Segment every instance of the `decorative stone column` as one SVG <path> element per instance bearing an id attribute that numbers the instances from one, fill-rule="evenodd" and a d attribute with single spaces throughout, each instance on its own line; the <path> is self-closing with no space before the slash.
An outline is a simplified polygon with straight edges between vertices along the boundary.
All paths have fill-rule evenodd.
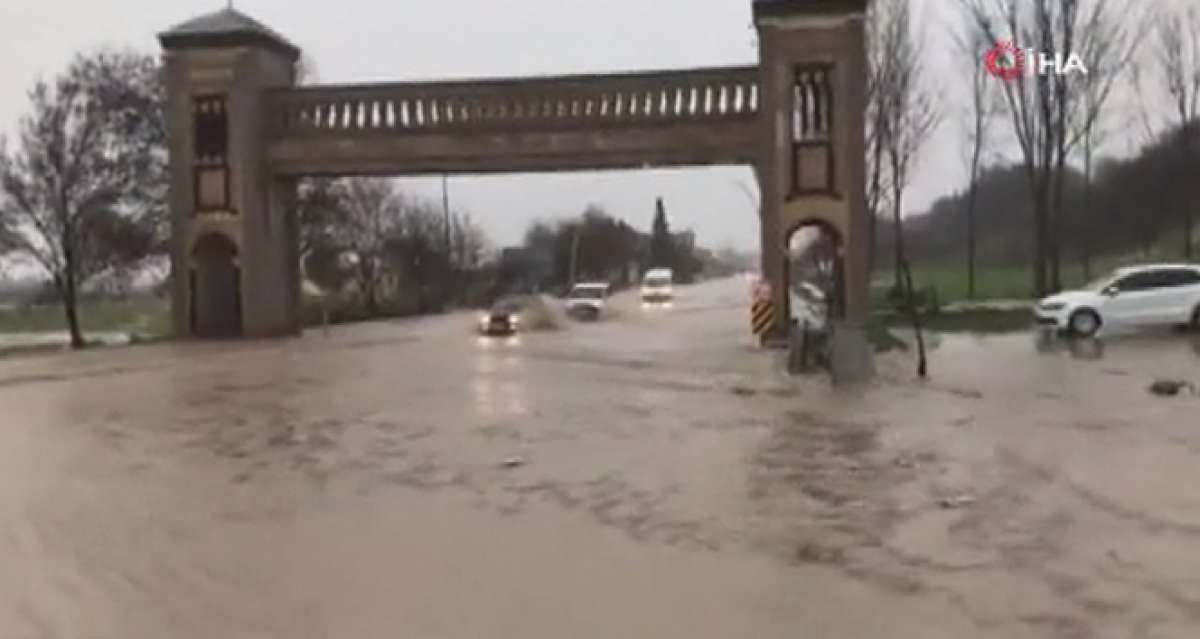
<path id="1" fill-rule="evenodd" d="M 169 205 L 172 224 L 172 307 L 176 333 L 181 336 L 241 336 L 256 337 L 295 334 L 300 329 L 298 264 L 295 258 L 298 234 L 293 204 L 294 181 L 271 179 L 264 152 L 271 114 L 265 112 L 265 92 L 294 85 L 299 48 L 265 26 L 235 10 L 227 9 L 189 20 L 161 34 L 167 87 L 167 118 L 170 177 Z M 229 251 L 196 251 L 198 244 L 211 240 L 228 243 Z M 232 264 L 211 264 L 204 261 L 227 260 L 232 251 Z"/>
<path id="2" fill-rule="evenodd" d="M 841 313 L 833 319 L 832 365 L 835 381 L 857 381 L 870 377 L 873 369 L 864 325 L 869 315 L 868 224 L 865 196 L 865 116 L 867 71 L 865 53 L 864 22 L 867 0 L 754 0 L 754 18 L 759 34 L 763 118 L 758 171 L 762 190 L 762 267 L 781 317 L 788 317 L 787 243 L 793 231 L 806 224 L 817 224 L 836 233 L 841 253 Z M 790 327 L 781 321 L 776 339 L 785 338 Z"/>

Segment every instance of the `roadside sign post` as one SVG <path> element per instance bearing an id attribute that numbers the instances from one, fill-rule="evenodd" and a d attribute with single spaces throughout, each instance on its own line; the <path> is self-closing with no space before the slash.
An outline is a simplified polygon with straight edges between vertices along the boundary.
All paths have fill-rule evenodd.
<path id="1" fill-rule="evenodd" d="M 755 286 L 753 292 L 753 299 L 751 307 L 751 325 L 752 333 L 762 341 L 776 328 L 776 310 L 771 299 L 771 288 L 769 283 L 760 280 Z"/>

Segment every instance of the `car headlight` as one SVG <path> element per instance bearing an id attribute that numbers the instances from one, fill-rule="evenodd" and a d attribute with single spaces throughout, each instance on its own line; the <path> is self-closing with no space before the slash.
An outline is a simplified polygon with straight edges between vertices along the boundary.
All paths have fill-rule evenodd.
<path id="1" fill-rule="evenodd" d="M 490 321 L 490 317 L 486 314 L 480 316 L 479 323 L 482 325 L 488 325 Z"/>
<path id="2" fill-rule="evenodd" d="M 1054 312 L 1060 311 L 1066 308 L 1066 304 L 1062 302 L 1055 302 L 1051 303 L 1044 303 L 1038 306 L 1040 309 L 1045 311 Z"/>
<path id="3" fill-rule="evenodd" d="M 513 314 L 509 316 L 509 322 L 515 325 L 520 324 L 521 320 L 520 314 Z"/>

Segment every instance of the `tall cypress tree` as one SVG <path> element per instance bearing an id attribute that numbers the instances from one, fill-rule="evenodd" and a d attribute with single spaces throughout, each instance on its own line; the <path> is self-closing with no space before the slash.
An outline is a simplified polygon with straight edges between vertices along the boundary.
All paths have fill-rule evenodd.
<path id="1" fill-rule="evenodd" d="M 670 231 L 666 216 L 665 205 L 661 197 L 656 200 L 656 210 L 652 225 L 652 232 L 650 242 L 650 268 L 675 268 L 674 241 Z"/>

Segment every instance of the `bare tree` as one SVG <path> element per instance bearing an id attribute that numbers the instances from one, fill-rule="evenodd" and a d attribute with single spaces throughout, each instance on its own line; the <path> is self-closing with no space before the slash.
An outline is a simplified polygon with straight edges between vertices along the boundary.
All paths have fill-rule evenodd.
<path id="1" fill-rule="evenodd" d="M 890 188 L 887 182 L 887 171 L 884 156 L 884 142 L 883 137 L 885 110 L 883 106 L 883 82 L 890 75 L 894 54 L 893 47 L 897 44 L 893 38 L 886 37 L 889 33 L 882 22 L 885 14 L 880 11 L 880 3 L 872 3 L 868 5 L 865 24 L 867 48 L 866 123 L 866 161 L 868 176 L 866 198 L 868 217 L 868 253 L 869 269 L 873 271 L 876 264 L 878 241 L 878 221 L 883 212 L 886 194 Z"/>
<path id="2" fill-rule="evenodd" d="M 347 220 L 347 183 L 343 180 L 325 177 L 301 178 L 297 187 L 296 212 L 299 224 L 299 256 L 301 273 L 305 280 L 312 280 L 322 286 L 334 285 L 338 277 L 328 277 L 329 273 L 338 269 L 322 269 L 319 263 L 315 269 L 320 275 L 314 280 L 313 261 L 336 267 L 337 256 L 341 253 L 338 242 L 341 237 L 340 228 Z"/>
<path id="3" fill-rule="evenodd" d="M 52 84 L 39 80 L 29 93 L 32 112 L 20 121 L 18 147 L 10 152 L 0 140 L 0 236 L 4 247 L 39 266 L 50 278 L 62 302 L 73 348 L 84 347 L 77 306 L 80 288 L 93 277 L 135 267 L 142 259 L 163 247 L 165 240 L 165 133 L 162 85 L 155 59 L 133 53 L 104 51 L 87 56 L 78 56 Z"/>
<path id="4" fill-rule="evenodd" d="M 903 271 L 904 249 L 902 221 L 903 196 L 911 178 L 911 173 L 921 148 L 941 120 L 931 89 L 922 83 L 923 69 L 919 44 L 912 31 L 910 4 L 907 0 L 889 0 L 878 3 L 883 34 L 884 49 L 891 55 L 888 72 L 879 78 L 879 107 L 882 111 L 880 136 L 890 181 L 890 203 L 892 208 L 895 261 L 895 290 L 903 290 Z"/>
<path id="5" fill-rule="evenodd" d="M 1033 287 L 1035 295 L 1042 296 L 1061 285 L 1060 248 L 1065 201 L 1064 182 L 1066 160 L 1072 148 L 1072 124 L 1079 115 L 1082 83 L 1077 75 L 1039 72 L 1018 75 L 1003 82 L 1001 86 L 1014 134 L 1020 148 L 1025 172 L 1029 183 L 1034 215 L 1033 236 Z M 960 0 L 974 28 L 989 42 L 1015 42 L 1031 46 L 1044 55 L 1066 59 L 1086 48 L 1086 39 L 1099 36 L 1088 34 L 1086 26 L 1102 18 L 1112 19 L 1107 0 L 1091 0 L 1090 11 L 1083 7 L 1080 0 Z M 1041 65 L 1039 60 L 1031 60 L 1028 64 Z"/>
<path id="6" fill-rule="evenodd" d="M 1004 82 L 1001 88 L 1011 120 L 1012 129 L 1023 158 L 1023 166 L 1030 188 L 1034 221 L 1033 228 L 1033 287 L 1035 295 L 1042 296 L 1048 291 L 1047 270 L 1047 249 L 1050 167 L 1055 141 L 1048 134 L 1051 106 L 1051 95 L 1044 82 L 1025 75 L 1019 75 Z M 964 9 L 981 36 L 990 42 L 997 43 L 1017 38 L 1040 42 L 1037 32 L 1029 26 L 1022 0 L 961 0 Z M 1002 37 L 1003 30 L 1011 37 Z M 1041 5 L 1045 0 L 1035 0 Z"/>
<path id="7" fill-rule="evenodd" d="M 398 229 L 388 240 L 389 265 L 396 277 L 412 285 L 415 290 L 418 311 L 422 312 L 443 307 L 449 300 L 446 277 L 448 258 L 445 242 L 446 233 L 444 210 L 430 202 L 418 200 L 405 200 L 402 204 Z"/>
<path id="8" fill-rule="evenodd" d="M 1131 60 L 1136 44 L 1127 37 L 1126 26 L 1141 23 L 1139 9 L 1114 4 L 1109 0 L 1063 0 L 1053 25 L 1055 52 L 1065 59 L 1077 54 L 1089 71 L 1081 74 L 1056 73 L 1050 77 L 1054 91 L 1055 116 L 1053 126 L 1055 142 L 1054 195 L 1050 244 L 1051 251 L 1050 276 L 1052 289 L 1062 289 L 1062 267 L 1063 239 L 1066 233 L 1067 211 L 1065 194 L 1067 175 L 1067 159 L 1081 141 L 1094 143 L 1096 138 L 1086 139 L 1106 107 L 1113 86 Z"/>
<path id="9" fill-rule="evenodd" d="M 353 280 L 362 297 L 367 313 L 373 315 L 378 312 L 380 287 L 386 272 L 386 256 L 385 251 L 389 239 L 402 230 L 403 206 L 391 180 L 379 178 L 352 178 L 345 181 L 345 216 L 334 228 L 335 239 L 342 255 L 352 264 Z"/>
<path id="10" fill-rule="evenodd" d="M 1083 29 L 1085 37 L 1080 46 L 1080 54 L 1089 71 L 1082 79 L 1079 115 L 1072 123 L 1071 139 L 1067 146 L 1080 148 L 1084 174 L 1084 189 L 1081 214 L 1090 216 L 1092 212 L 1093 179 L 1095 154 L 1108 139 L 1104 120 L 1116 82 L 1125 75 L 1133 61 L 1138 42 L 1133 35 L 1139 32 L 1142 21 L 1112 14 L 1107 2 L 1096 2 Z M 1079 239 L 1084 279 L 1091 279 L 1093 225 L 1082 219 L 1075 232 Z"/>
<path id="11" fill-rule="evenodd" d="M 1056 291 L 1062 289 L 1061 264 L 1061 246 L 1064 230 L 1066 165 L 1070 115 L 1073 105 L 1071 101 L 1075 96 L 1071 84 L 1074 79 L 1064 73 L 1047 76 L 1052 92 L 1053 115 L 1048 119 L 1050 134 L 1054 141 L 1054 166 L 1051 176 L 1053 202 L 1050 211 L 1050 234 L 1048 240 L 1049 249 L 1050 289 Z M 1058 11 L 1044 9 L 1053 5 L 1044 1 L 1034 14 L 1038 22 L 1038 30 L 1042 35 L 1044 51 L 1060 52 L 1066 58 L 1076 53 L 1080 7 L 1080 0 L 1061 0 Z"/>
<path id="12" fill-rule="evenodd" d="M 1154 32 L 1157 37 L 1156 55 L 1163 87 L 1170 98 L 1173 124 L 1180 129 L 1180 144 L 1184 166 L 1194 165 L 1195 131 L 1200 125 L 1200 9 L 1191 5 L 1186 11 L 1161 13 L 1156 19 Z M 1188 261 L 1193 258 L 1194 198 L 1183 204 L 1184 244 L 1184 256 Z"/>
<path id="13" fill-rule="evenodd" d="M 481 261 L 486 244 L 486 237 L 482 229 L 475 224 L 468 213 L 453 213 L 450 220 L 451 252 L 449 259 L 453 272 L 456 276 L 453 280 L 454 290 L 448 291 L 448 295 L 461 305 L 467 302 L 469 290 Z"/>
<path id="14" fill-rule="evenodd" d="M 969 181 L 966 211 L 967 275 L 967 293 L 969 299 L 976 296 L 977 210 L 979 183 L 987 148 L 991 140 L 989 136 L 998 106 L 994 86 L 983 65 L 979 63 L 979 53 L 992 46 L 978 30 L 968 28 L 956 36 L 957 46 L 968 66 L 971 80 L 970 91 L 970 102 L 963 118 L 963 124 L 967 132 L 966 138 L 969 167 Z"/>

